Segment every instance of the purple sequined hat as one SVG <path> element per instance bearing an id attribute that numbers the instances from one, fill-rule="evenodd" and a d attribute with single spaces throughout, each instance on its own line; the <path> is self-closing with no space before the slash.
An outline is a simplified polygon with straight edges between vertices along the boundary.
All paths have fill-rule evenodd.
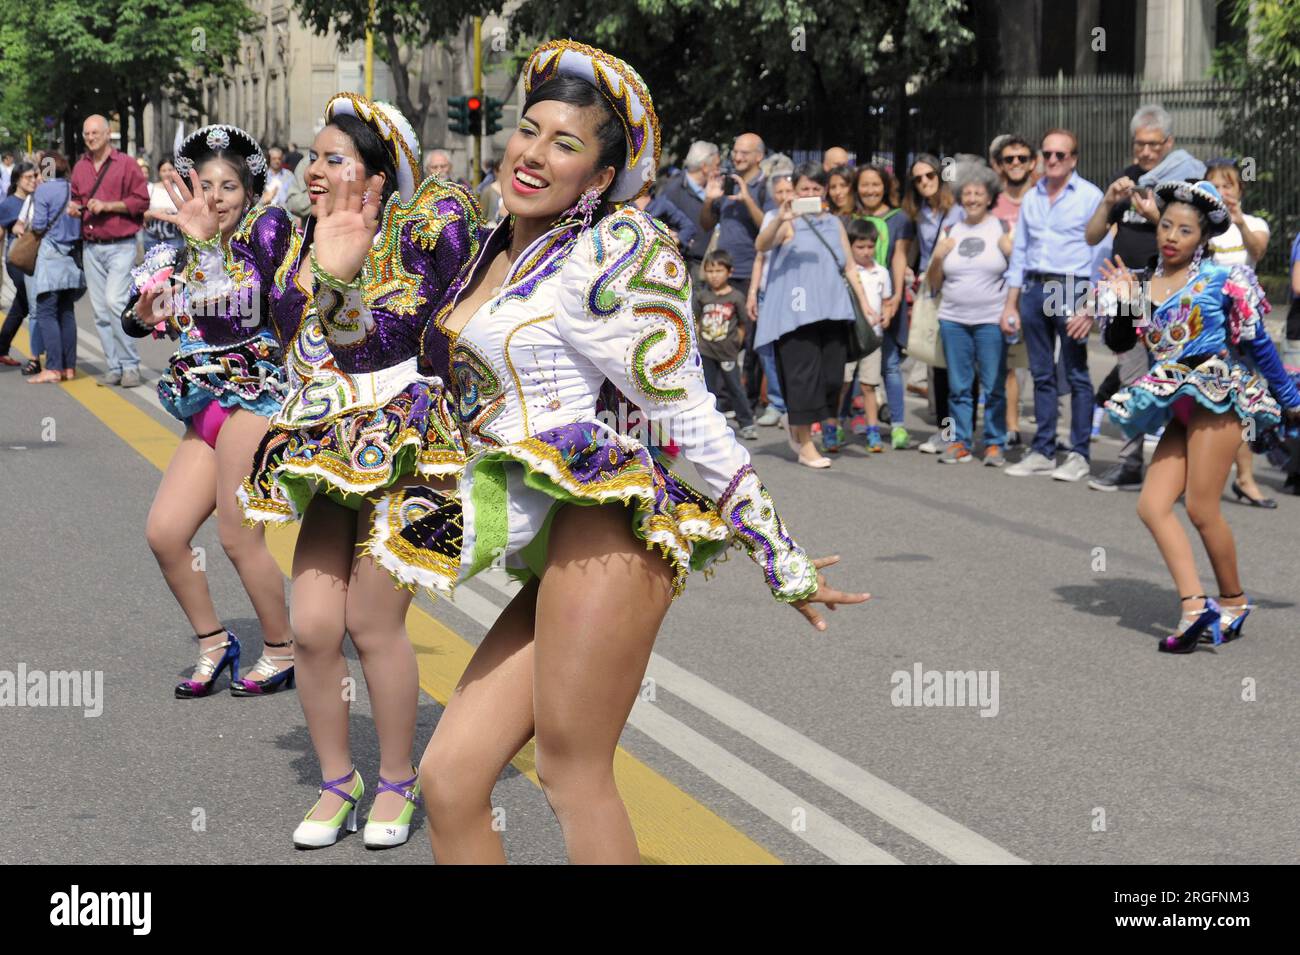
<path id="1" fill-rule="evenodd" d="M 603 51 L 571 40 L 553 40 L 539 46 L 532 54 L 524 73 L 524 93 L 525 99 L 538 86 L 557 75 L 566 74 L 578 77 L 595 86 L 603 94 L 623 123 L 627 137 L 627 161 L 604 196 L 612 202 L 627 202 L 648 191 L 655 178 L 660 158 L 661 140 L 659 121 L 644 81 L 626 62 Z"/>
<path id="2" fill-rule="evenodd" d="M 259 196 L 265 188 L 268 164 L 260 145 L 249 133 L 237 127 L 226 124 L 213 124 L 198 129 L 183 140 L 173 159 L 173 164 L 178 174 L 187 182 L 190 171 L 202 157 L 218 150 L 237 153 L 243 157 L 251 175 L 254 193 Z"/>

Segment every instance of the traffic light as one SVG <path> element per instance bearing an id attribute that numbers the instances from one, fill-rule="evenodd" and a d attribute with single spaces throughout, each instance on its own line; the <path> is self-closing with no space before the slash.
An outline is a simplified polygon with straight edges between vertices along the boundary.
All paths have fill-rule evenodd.
<path id="1" fill-rule="evenodd" d="M 489 136 L 498 132 L 502 129 L 502 117 L 503 101 L 488 95 L 485 102 L 485 111 L 484 116 L 485 120 L 484 133 Z"/>
<path id="2" fill-rule="evenodd" d="M 451 132 L 464 135 L 470 133 L 468 105 L 470 97 L 460 96 L 448 98 L 448 127 Z"/>
<path id="3" fill-rule="evenodd" d="M 467 133 L 472 136 L 480 136 L 483 128 L 483 100 L 481 96 L 468 96 L 466 103 L 467 111 Z"/>

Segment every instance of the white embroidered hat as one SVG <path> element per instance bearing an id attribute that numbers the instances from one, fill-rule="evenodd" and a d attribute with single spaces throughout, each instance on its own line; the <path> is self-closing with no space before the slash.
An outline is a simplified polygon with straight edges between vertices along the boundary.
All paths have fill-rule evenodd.
<path id="1" fill-rule="evenodd" d="M 391 152 L 397 172 L 397 191 L 403 201 L 411 199 L 422 176 L 417 158 L 420 152 L 418 139 L 409 122 L 397 108 L 387 103 L 369 100 L 357 93 L 343 92 L 335 95 L 326 105 L 324 116 L 327 125 L 338 115 L 353 116 L 370 126 L 384 142 Z"/>
<path id="2" fill-rule="evenodd" d="M 593 85 L 603 94 L 623 123 L 627 139 L 627 158 L 624 168 L 619 171 L 605 198 L 614 202 L 628 202 L 648 191 L 656 176 L 660 158 L 661 140 L 659 121 L 645 83 L 636 71 L 624 61 L 598 49 L 570 40 L 553 40 L 539 46 L 532 54 L 524 73 L 524 91 L 525 99 L 538 86 L 557 75 L 574 75 Z"/>
<path id="3" fill-rule="evenodd" d="M 208 154 L 218 152 L 233 152 L 243 157 L 251 175 L 255 194 L 259 195 L 265 189 L 267 161 L 259 143 L 251 135 L 241 128 L 226 124 L 212 124 L 196 130 L 184 139 L 173 157 L 173 165 L 179 175 L 188 183 L 189 172 Z"/>

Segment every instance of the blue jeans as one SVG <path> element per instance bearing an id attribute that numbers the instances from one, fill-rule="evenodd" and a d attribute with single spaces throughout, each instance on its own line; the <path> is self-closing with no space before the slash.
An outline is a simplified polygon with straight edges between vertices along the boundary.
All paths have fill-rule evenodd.
<path id="1" fill-rule="evenodd" d="M 999 324 L 993 323 L 971 325 L 940 319 L 939 326 L 946 359 L 949 390 L 948 409 L 954 423 L 955 439 L 970 448 L 973 444 L 976 375 L 985 398 L 984 416 L 984 442 L 986 446 L 1004 446 L 1006 438 L 1006 406 L 1005 389 L 1007 348 Z"/>
<path id="2" fill-rule="evenodd" d="M 76 368 L 77 330 L 74 307 L 80 291 L 74 289 L 43 293 L 37 297 L 36 311 L 46 355 L 45 369 L 57 371 Z"/>
<path id="3" fill-rule="evenodd" d="M 777 370 L 775 351 L 775 342 L 770 342 L 755 349 L 757 355 L 762 366 L 764 376 L 767 382 L 767 394 L 768 402 L 781 414 L 786 413 L 786 407 L 781 393 Z"/>
<path id="4" fill-rule="evenodd" d="M 138 368 L 140 360 L 135 341 L 122 330 L 121 314 L 128 303 L 130 291 L 130 272 L 135 263 L 136 243 L 133 237 L 113 242 L 95 243 L 86 242 L 83 247 L 84 273 L 94 315 L 95 324 L 106 358 L 107 371 L 118 372 Z"/>
<path id="5" fill-rule="evenodd" d="M 1066 326 L 1071 314 L 1047 314 L 1047 303 L 1058 304 L 1040 282 L 1026 282 L 1021 291 L 1019 305 L 1022 333 L 1026 342 L 1031 373 L 1034 380 L 1034 404 L 1037 429 L 1032 445 L 1032 450 L 1050 459 L 1056 457 L 1059 390 L 1055 354 L 1056 339 L 1061 340 L 1061 356 L 1071 397 L 1070 449 L 1089 460 L 1093 393 L 1092 382 L 1088 371 L 1086 341 L 1077 341 L 1067 335 Z M 1080 281 L 1077 286 L 1081 297 L 1086 293 L 1087 283 Z M 1073 312 L 1073 309 L 1052 308 L 1056 311 Z"/>
<path id="6" fill-rule="evenodd" d="M 896 337 L 896 324 L 892 324 L 882 333 L 881 358 L 881 371 L 892 423 L 891 427 L 904 427 L 904 385 L 901 370 L 901 348 Z"/>

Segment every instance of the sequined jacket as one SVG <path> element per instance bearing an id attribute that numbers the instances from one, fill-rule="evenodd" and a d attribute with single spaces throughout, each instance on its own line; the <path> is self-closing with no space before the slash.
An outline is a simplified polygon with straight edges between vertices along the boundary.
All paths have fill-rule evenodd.
<path id="1" fill-rule="evenodd" d="M 450 341 L 451 384 L 467 456 L 484 449 L 510 444 L 574 422 L 601 420 L 598 402 L 607 380 L 647 414 L 662 434 L 676 442 L 711 490 L 729 530 L 762 568 L 773 594 L 787 602 L 810 596 L 818 586 L 812 561 L 790 536 L 738 440 L 706 387 L 694 333 L 689 272 L 667 228 L 637 208 L 627 206 L 589 229 L 563 225 L 538 238 L 516 261 L 502 287 L 454 336 L 442 326 L 469 274 L 452 287 L 426 337 L 427 354 Z M 508 241 L 508 222 L 490 236 L 474 269 L 487 265 Z"/>

